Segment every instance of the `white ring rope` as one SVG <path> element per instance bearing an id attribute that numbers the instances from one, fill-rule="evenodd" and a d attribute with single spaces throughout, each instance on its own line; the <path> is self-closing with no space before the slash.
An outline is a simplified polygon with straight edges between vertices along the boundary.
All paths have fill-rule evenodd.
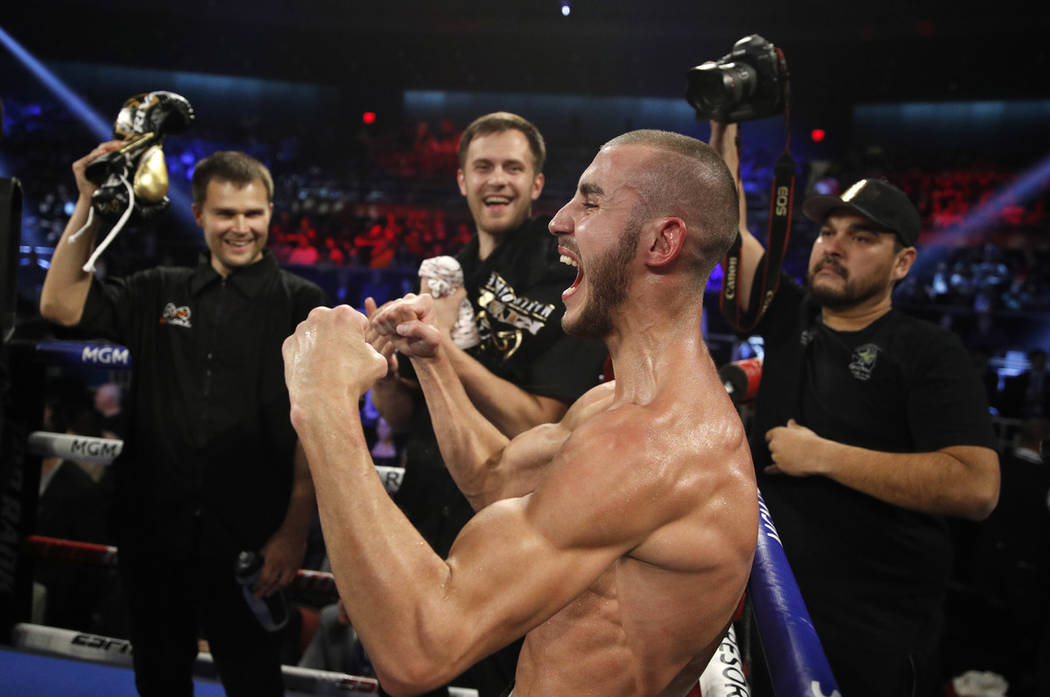
<path id="1" fill-rule="evenodd" d="M 20 650 L 66 658 L 75 658 L 92 662 L 131 668 L 132 645 L 126 640 L 36 624 L 20 623 L 15 625 L 12 634 L 12 646 Z M 332 695 L 340 697 L 366 696 L 378 694 L 379 685 L 377 679 L 349 674 L 282 665 L 282 675 L 286 691 L 306 693 L 314 695 Z M 195 661 L 194 676 L 207 678 L 217 676 L 211 654 L 202 651 Z M 477 697 L 477 692 L 472 689 L 449 687 L 450 697 Z"/>
<path id="2" fill-rule="evenodd" d="M 42 431 L 35 431 L 28 436 L 28 443 L 31 454 L 47 457 L 60 457 L 67 460 L 108 465 L 120 455 L 124 444 L 123 440 L 75 435 Z"/>
<path id="3" fill-rule="evenodd" d="M 92 437 L 43 431 L 35 431 L 28 436 L 28 443 L 31 454 L 44 457 L 59 457 L 63 459 L 87 463 L 94 463 L 109 465 L 122 453 L 124 440 Z M 404 479 L 405 467 L 377 466 L 376 470 L 388 493 L 392 494 L 398 491 Z"/>

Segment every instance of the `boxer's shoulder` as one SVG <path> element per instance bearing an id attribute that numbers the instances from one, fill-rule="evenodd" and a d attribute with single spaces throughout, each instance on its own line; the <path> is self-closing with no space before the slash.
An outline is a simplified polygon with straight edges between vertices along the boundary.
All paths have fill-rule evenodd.
<path id="1" fill-rule="evenodd" d="M 613 400 L 615 388 L 615 382 L 611 381 L 594 386 L 582 395 L 571 405 L 562 420 L 564 427 L 570 431 L 594 416 L 609 408 Z"/>

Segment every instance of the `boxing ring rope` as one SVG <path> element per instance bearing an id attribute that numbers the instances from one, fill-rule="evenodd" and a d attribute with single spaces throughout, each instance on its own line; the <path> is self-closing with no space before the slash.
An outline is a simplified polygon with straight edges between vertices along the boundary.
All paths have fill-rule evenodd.
<path id="1" fill-rule="evenodd" d="M 838 697 L 839 691 L 796 584 L 768 509 L 759 495 L 760 523 L 748 593 L 776 697 Z M 124 640 L 20 622 L 13 627 L 13 644 L 16 648 L 121 665 L 130 665 L 130 644 Z M 732 625 L 689 697 L 750 697 L 745 662 L 738 647 L 735 630 Z M 35 361 L 64 365 L 91 366 L 113 369 L 131 369 L 131 357 L 125 346 L 58 341 L 23 344 Z M 124 443 L 119 440 L 35 431 L 28 436 L 28 450 L 35 455 L 109 464 L 121 453 Z M 20 550 L 29 556 L 111 567 L 117 565 L 117 547 L 31 535 L 24 537 Z M 309 690 L 316 694 L 365 695 L 378 693 L 378 684 L 374 679 L 283 665 L 286 686 L 291 690 Z M 338 595 L 332 573 L 300 569 L 288 589 L 298 593 L 333 599 Z M 403 467 L 377 467 L 377 472 L 389 492 L 396 492 L 405 476 Z M 215 675 L 210 655 L 204 654 L 197 661 L 202 676 Z M 450 687 L 452 697 L 466 697 L 475 691 Z"/>
<path id="2" fill-rule="evenodd" d="M 38 535 L 29 535 L 23 540 L 22 551 L 34 558 L 73 562 L 108 568 L 116 568 L 119 552 L 116 546 L 55 538 Z M 326 596 L 332 601 L 338 594 L 333 575 L 328 572 L 299 569 L 288 589 L 298 592 Z"/>
<path id="3" fill-rule="evenodd" d="M 834 697 L 841 694 L 799 590 L 768 508 L 759 493 L 760 519 L 758 541 L 749 584 L 749 592 L 757 629 L 764 651 L 775 695 L 779 697 Z"/>
<path id="4" fill-rule="evenodd" d="M 30 454 L 45 457 L 54 457 L 88 463 L 109 465 L 123 450 L 123 440 L 40 431 L 34 431 L 27 437 Z"/>
<path id="5" fill-rule="evenodd" d="M 122 667 L 131 667 L 131 643 L 126 640 L 52 627 L 27 623 L 18 623 L 13 630 L 13 643 L 18 649 L 66 658 L 72 658 Z M 282 675 L 286 691 L 316 695 L 338 695 L 342 697 L 379 694 L 379 684 L 374 678 L 282 665 Z M 195 677 L 215 678 L 217 674 L 211 654 L 202 651 L 196 658 L 193 672 Z M 476 697 L 476 691 L 459 688 L 449 688 L 450 697 Z"/>
<path id="6" fill-rule="evenodd" d="M 121 345 L 74 342 L 70 341 L 43 341 L 30 344 L 33 356 L 36 360 L 45 361 L 52 365 L 66 365 L 96 367 L 115 369 L 128 369 L 132 367 L 129 349 Z"/>
<path id="7" fill-rule="evenodd" d="M 119 665 L 130 665 L 130 644 L 125 640 L 25 623 L 15 625 L 13 643 L 17 648 Z M 691 694 L 706 697 L 748 697 L 749 691 L 734 631 L 731 627 Z M 23 552 L 35 558 L 73 562 L 103 567 L 116 568 L 119 548 L 109 545 L 67 540 L 31 534 L 23 542 Z M 343 674 L 282 666 L 288 689 L 295 685 L 311 684 L 320 694 L 347 693 L 375 693 L 361 682 L 372 680 Z M 333 573 L 300 569 L 288 589 L 294 592 L 333 599 L 338 595 Z M 203 653 L 204 658 L 198 658 L 198 664 L 211 665 L 211 657 Z M 209 672 L 195 668 L 195 674 L 208 677 Z M 469 690 L 458 693 L 450 690 L 450 696 L 471 694 Z"/>

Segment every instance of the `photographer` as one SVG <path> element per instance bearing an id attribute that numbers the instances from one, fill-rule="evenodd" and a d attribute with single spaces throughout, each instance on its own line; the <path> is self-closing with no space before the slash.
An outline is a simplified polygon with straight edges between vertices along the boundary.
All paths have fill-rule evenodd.
<path id="1" fill-rule="evenodd" d="M 805 201 L 802 212 L 820 226 L 810 254 L 805 288 L 781 273 L 771 303 L 753 331 L 764 337 L 766 352 L 750 440 L 760 489 L 778 528 L 789 561 L 843 695 L 932 695 L 938 686 L 937 650 L 951 557 L 945 515 L 983 520 L 997 504 L 1000 469 L 986 400 L 963 345 L 947 330 L 903 314 L 892 307 L 892 289 L 912 269 L 921 225 L 919 215 L 904 193 L 882 180 L 860 180 L 840 196 L 816 196 Z M 711 144 L 736 174 L 741 201 L 741 243 L 736 289 L 739 306 L 753 310 L 751 295 L 766 250 L 747 229 L 738 162 L 737 125 L 712 122 Z"/>

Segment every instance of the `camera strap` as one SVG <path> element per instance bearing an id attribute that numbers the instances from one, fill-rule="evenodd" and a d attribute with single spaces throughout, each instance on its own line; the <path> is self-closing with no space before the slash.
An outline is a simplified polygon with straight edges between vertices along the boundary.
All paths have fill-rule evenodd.
<path id="1" fill-rule="evenodd" d="M 793 207 L 795 180 L 795 162 L 790 154 L 789 141 L 784 151 L 778 158 L 774 166 L 774 177 L 771 194 L 768 235 L 765 254 L 752 282 L 748 308 L 742 308 L 738 301 L 742 281 L 739 274 L 742 252 L 742 239 L 738 233 L 723 262 L 724 275 L 720 301 L 720 305 L 723 315 L 737 332 L 748 332 L 754 328 L 767 310 L 779 285 L 782 267 L 788 244 Z M 739 156 L 740 143 L 739 137 L 736 144 Z"/>

